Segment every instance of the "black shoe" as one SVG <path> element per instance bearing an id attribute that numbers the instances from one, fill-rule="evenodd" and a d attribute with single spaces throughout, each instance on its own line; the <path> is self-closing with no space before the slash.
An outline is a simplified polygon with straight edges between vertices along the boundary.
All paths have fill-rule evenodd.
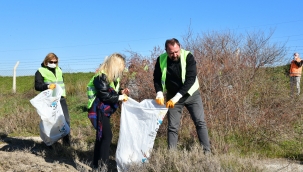
<path id="1" fill-rule="evenodd" d="M 67 147 L 71 146 L 70 142 L 64 142 L 63 140 L 63 146 L 67 146 Z"/>
<path id="2" fill-rule="evenodd" d="M 67 135 L 63 137 L 62 140 L 64 146 L 71 146 L 70 139 L 70 135 Z"/>
<path id="3" fill-rule="evenodd" d="M 99 168 L 98 169 L 98 165 L 93 165 L 92 170 L 92 172 L 98 172 Z"/>

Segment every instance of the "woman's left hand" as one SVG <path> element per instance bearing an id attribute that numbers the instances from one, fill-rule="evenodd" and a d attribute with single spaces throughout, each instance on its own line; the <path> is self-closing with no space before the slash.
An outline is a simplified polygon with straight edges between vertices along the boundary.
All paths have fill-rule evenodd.
<path id="1" fill-rule="evenodd" d="M 128 88 L 124 89 L 120 92 L 123 94 L 129 95 L 129 91 L 130 92 Z"/>

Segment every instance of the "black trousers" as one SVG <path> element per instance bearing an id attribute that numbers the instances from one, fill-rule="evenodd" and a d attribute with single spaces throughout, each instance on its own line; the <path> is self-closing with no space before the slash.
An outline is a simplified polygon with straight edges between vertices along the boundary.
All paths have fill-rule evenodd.
<path id="1" fill-rule="evenodd" d="M 109 159 L 110 146 L 112 138 L 112 133 L 110 125 L 110 117 L 105 116 L 100 114 L 100 112 L 96 112 L 98 113 L 97 118 L 97 120 L 101 120 L 102 124 L 102 136 L 100 140 L 98 140 L 97 131 L 96 129 L 96 138 L 94 150 L 93 165 L 94 167 L 98 167 L 98 161 L 101 160 L 101 164 L 104 163 L 108 163 Z"/>
<path id="2" fill-rule="evenodd" d="M 68 110 L 68 105 L 67 107 L 66 99 L 63 97 L 61 97 L 60 102 L 63 112 L 65 119 L 69 127 L 70 127 L 70 118 Z M 68 145 L 70 145 L 70 132 L 69 134 L 65 136 L 62 138 L 63 144 Z"/>

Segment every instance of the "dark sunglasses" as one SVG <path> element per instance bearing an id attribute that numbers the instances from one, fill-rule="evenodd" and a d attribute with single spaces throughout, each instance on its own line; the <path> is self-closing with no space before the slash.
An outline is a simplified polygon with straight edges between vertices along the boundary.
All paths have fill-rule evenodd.
<path id="1" fill-rule="evenodd" d="M 49 61 L 50 64 L 57 64 L 59 62 L 57 61 Z"/>

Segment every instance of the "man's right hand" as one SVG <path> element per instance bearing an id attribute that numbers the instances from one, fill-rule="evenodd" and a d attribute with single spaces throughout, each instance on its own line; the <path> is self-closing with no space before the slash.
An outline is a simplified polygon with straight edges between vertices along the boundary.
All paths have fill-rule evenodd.
<path id="1" fill-rule="evenodd" d="M 52 89 L 56 88 L 56 84 L 50 84 L 49 83 L 48 88 L 54 90 Z"/>
<path id="2" fill-rule="evenodd" d="M 155 100 L 157 104 L 162 105 L 164 105 L 164 98 L 163 93 L 164 92 L 160 91 L 158 93 L 157 91 L 156 99 L 157 100 Z"/>

